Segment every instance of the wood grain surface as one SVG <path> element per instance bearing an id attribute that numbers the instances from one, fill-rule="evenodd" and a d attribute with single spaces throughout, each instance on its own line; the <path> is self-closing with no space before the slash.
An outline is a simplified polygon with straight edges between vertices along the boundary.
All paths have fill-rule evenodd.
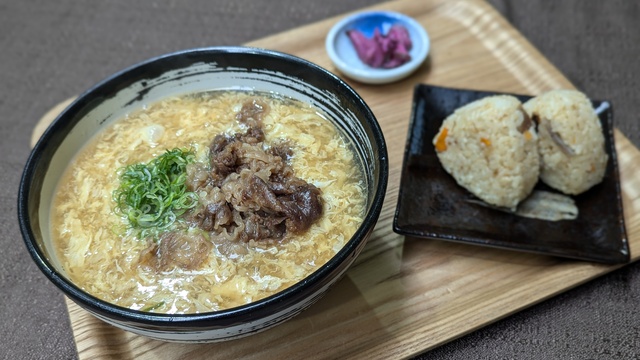
<path id="1" fill-rule="evenodd" d="M 415 74 L 404 80 L 388 85 L 365 85 L 347 80 L 371 107 L 381 125 L 388 145 L 390 165 L 390 177 L 384 208 L 372 237 L 348 274 L 324 298 L 297 317 L 268 331 L 242 339 L 220 343 L 193 345 L 155 341 L 123 331 L 101 322 L 67 299 L 69 314 L 80 358 L 116 359 L 235 358 L 277 359 L 294 358 L 348 358 L 381 359 L 409 357 L 430 349 L 613 270 L 618 267 L 440 241 L 406 238 L 393 233 L 392 225 L 401 173 L 402 159 L 411 109 L 411 98 L 414 86 L 419 83 L 453 87 L 535 95 L 556 88 L 572 88 L 572 84 L 493 9 L 481 0 L 405 0 L 380 4 L 372 8 L 399 11 L 413 17 L 427 29 L 432 41 L 431 53 L 427 61 Z M 624 210 L 632 261 L 636 261 L 640 252 L 640 169 L 632 164 L 640 162 L 640 152 L 616 129 L 615 138 L 621 176 Z M 305 58 L 337 73 L 324 50 L 324 37 L 338 17 L 251 42 L 247 45 L 283 51 Z M 42 118 L 43 125 L 52 120 L 59 108 Z M 40 125 L 34 132 L 34 141 L 43 130 Z"/>

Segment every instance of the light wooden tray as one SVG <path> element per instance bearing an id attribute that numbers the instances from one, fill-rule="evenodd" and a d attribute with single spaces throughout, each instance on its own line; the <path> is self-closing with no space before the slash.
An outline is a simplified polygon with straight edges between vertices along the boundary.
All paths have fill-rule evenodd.
<path id="1" fill-rule="evenodd" d="M 155 341 L 120 330 L 97 320 L 72 302 L 67 301 L 72 328 L 80 358 L 118 359 L 237 358 L 281 359 L 298 358 L 346 358 L 383 359 L 407 357 L 435 347 L 613 270 L 617 267 L 439 241 L 434 241 L 402 237 L 392 232 L 392 222 L 397 200 L 403 154 L 410 114 L 413 89 L 417 83 L 535 95 L 549 89 L 573 87 L 561 74 L 490 6 L 480 0 L 457 1 L 445 0 L 406 0 L 381 4 L 370 9 L 396 10 L 413 17 L 423 25 L 431 36 L 432 48 L 428 61 L 416 74 L 400 82 L 380 87 L 351 83 L 371 107 L 381 124 L 388 145 L 390 165 L 390 179 L 384 208 L 372 237 L 353 268 L 324 298 L 297 317 L 268 331 L 242 339 L 224 343 L 193 345 Z M 625 215 L 632 260 L 636 261 L 640 253 L 640 169 L 632 164 L 640 162 L 640 152 L 616 129 L 615 138 L 619 159 Z M 336 72 L 324 50 L 324 37 L 339 16 L 247 44 L 295 54 Z M 34 132 L 37 139 L 43 126 L 63 108 L 64 103 L 45 116 L 42 123 Z"/>

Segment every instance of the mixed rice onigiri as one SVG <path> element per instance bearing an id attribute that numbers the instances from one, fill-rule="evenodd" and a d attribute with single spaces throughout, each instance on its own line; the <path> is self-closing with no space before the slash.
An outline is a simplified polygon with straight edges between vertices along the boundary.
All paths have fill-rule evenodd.
<path id="1" fill-rule="evenodd" d="M 524 104 L 525 109 L 538 125 L 538 149 L 541 160 L 540 179 L 549 186 L 566 194 L 575 195 L 582 193 L 603 180 L 608 159 L 604 146 L 605 141 L 600 122 L 590 100 L 581 92 L 574 90 L 554 90 L 533 98 Z"/>
<path id="2" fill-rule="evenodd" d="M 581 92 L 574 90 L 553 90 L 533 98 L 523 105 L 517 98 L 509 95 L 495 95 L 471 102 L 459 108 L 445 119 L 433 140 L 437 155 L 443 167 L 459 184 L 484 202 L 496 206 L 515 210 L 519 203 L 530 195 L 539 179 L 551 187 L 568 195 L 577 195 L 600 183 L 604 176 L 608 159 L 605 149 L 601 124 L 590 100 Z"/>
<path id="3" fill-rule="evenodd" d="M 516 97 L 505 95 L 496 95 L 477 100 L 459 108 L 444 120 L 437 134 L 433 140 L 438 158 L 446 171 L 463 187 L 485 202 L 496 206 L 514 209 L 518 203 L 529 195 L 538 180 L 539 174 L 539 157 L 536 143 L 538 136 L 531 120 Z"/>

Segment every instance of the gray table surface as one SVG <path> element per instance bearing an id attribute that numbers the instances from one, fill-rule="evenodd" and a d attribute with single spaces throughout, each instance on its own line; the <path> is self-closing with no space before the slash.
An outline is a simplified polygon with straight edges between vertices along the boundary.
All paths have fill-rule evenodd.
<path id="1" fill-rule="evenodd" d="M 77 357 L 63 296 L 45 278 L 31 261 L 23 244 L 16 220 L 16 190 L 29 150 L 30 133 L 37 120 L 55 104 L 82 91 L 111 74 L 144 59 L 185 48 L 220 45 L 235 45 L 376 3 L 372 0 L 206 1 L 127 1 L 123 0 L 93 1 L 0 0 L 0 206 L 0 353 L 0 359 L 68 359 Z M 632 264 L 419 356 L 426 359 L 627 359 L 640 357 L 640 265 Z M 636 1 L 535 0 L 525 1 L 488 0 L 579 88 L 595 99 L 607 99 L 613 103 L 616 124 L 636 146 L 640 146 L 640 60 L 640 3 Z"/>

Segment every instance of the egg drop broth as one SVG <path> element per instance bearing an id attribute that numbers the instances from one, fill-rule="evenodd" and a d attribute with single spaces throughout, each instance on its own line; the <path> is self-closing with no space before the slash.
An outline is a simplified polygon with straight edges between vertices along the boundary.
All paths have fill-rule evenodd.
<path id="1" fill-rule="evenodd" d="M 351 147 L 337 128 L 317 109 L 307 104 L 270 94 L 240 91 L 214 91 L 167 98 L 149 105 L 115 122 L 95 137 L 77 154 L 58 184 L 51 212 L 51 234 L 60 262 L 71 280 L 87 292 L 110 303 L 138 310 L 166 313 L 197 313 L 226 309 L 246 304 L 274 294 L 302 280 L 328 261 L 343 247 L 363 221 L 365 194 L 362 169 Z M 322 214 L 306 229 L 270 239 L 233 238 L 226 231 L 198 229 L 206 242 L 198 250 L 204 253 L 203 260 L 194 266 L 170 264 L 163 266 L 149 260 L 149 253 L 162 237 L 146 238 L 130 227 L 124 216 L 114 210 L 113 194 L 120 184 L 119 169 L 131 164 L 146 163 L 173 148 L 189 149 L 195 153 L 195 162 L 210 165 L 210 146 L 216 135 L 232 136 L 247 131 L 247 124 L 237 120 L 236 116 L 247 101 L 261 101 L 270 109 L 260 121 L 264 137 L 259 145 L 265 148 L 287 144 L 286 162 L 296 177 L 309 183 L 321 193 Z M 175 221 L 183 229 L 194 230 L 186 217 Z"/>

